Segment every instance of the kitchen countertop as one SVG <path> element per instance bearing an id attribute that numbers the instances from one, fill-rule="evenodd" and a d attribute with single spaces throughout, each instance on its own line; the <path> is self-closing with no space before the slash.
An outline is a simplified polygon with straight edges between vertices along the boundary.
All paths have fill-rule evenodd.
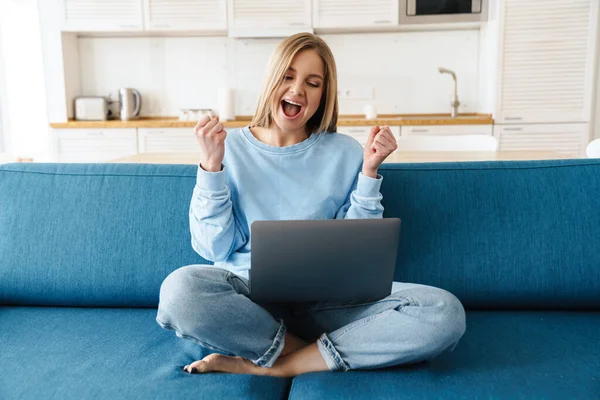
<path id="1" fill-rule="evenodd" d="M 361 126 L 388 125 L 392 126 L 407 125 L 490 125 L 495 122 L 490 114 L 461 114 L 455 118 L 451 118 L 449 114 L 384 114 L 375 119 L 366 119 L 360 115 L 345 115 L 339 117 L 338 126 Z M 70 120 L 66 122 L 50 123 L 51 127 L 56 129 L 73 128 L 181 128 L 192 127 L 196 126 L 196 121 L 181 121 L 176 117 L 141 117 L 140 119 L 128 121 L 113 120 L 103 121 L 80 121 Z M 250 124 L 251 116 L 239 116 L 236 120 L 223 122 L 226 128 L 244 127 Z"/>

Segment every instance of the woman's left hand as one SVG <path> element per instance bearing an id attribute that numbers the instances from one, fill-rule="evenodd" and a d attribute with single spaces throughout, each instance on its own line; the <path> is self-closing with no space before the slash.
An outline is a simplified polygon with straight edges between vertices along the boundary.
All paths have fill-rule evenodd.
<path id="1" fill-rule="evenodd" d="M 369 176 L 373 178 L 377 178 L 377 169 L 390 154 L 397 149 L 397 145 L 396 140 L 388 126 L 378 127 L 380 126 L 374 126 L 371 131 L 364 149 L 363 175 Z"/>

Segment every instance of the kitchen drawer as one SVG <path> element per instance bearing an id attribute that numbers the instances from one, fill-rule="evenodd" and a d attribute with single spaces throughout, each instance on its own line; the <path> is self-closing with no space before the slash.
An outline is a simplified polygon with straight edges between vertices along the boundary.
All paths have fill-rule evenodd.
<path id="1" fill-rule="evenodd" d="M 135 128 L 119 129 L 52 129 L 52 148 L 53 158 L 58 162 L 73 162 L 77 163 L 94 162 L 105 162 L 113 159 L 137 154 L 137 133 Z"/>
<path id="2" fill-rule="evenodd" d="M 372 126 L 338 126 L 338 133 L 346 134 L 353 137 L 364 147 L 366 144 Z M 390 131 L 391 129 L 393 135 L 397 138 L 400 136 L 400 126 L 390 126 Z"/>
<path id="3" fill-rule="evenodd" d="M 467 134 L 472 135 L 476 134 L 483 135 L 493 135 L 493 125 L 423 125 L 419 126 L 417 125 L 411 126 L 408 125 L 402 126 L 401 131 L 403 136 L 416 135 L 428 135 L 432 136 L 443 135 L 463 135 Z"/>
<path id="4" fill-rule="evenodd" d="M 138 128 L 138 147 L 140 153 L 175 152 L 199 152 L 199 145 L 194 134 L 193 128 Z"/>
<path id="5" fill-rule="evenodd" d="M 550 151 L 555 152 L 575 158 L 585 157 L 585 149 L 589 139 L 589 124 L 534 124 L 512 125 L 495 125 L 494 129 L 494 133 L 498 140 L 499 144 L 499 150 L 504 151 Z"/>

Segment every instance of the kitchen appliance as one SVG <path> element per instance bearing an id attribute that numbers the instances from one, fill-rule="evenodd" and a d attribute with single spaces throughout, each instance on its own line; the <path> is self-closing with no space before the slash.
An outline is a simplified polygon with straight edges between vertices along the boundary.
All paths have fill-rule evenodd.
<path id="1" fill-rule="evenodd" d="M 120 119 L 124 121 L 134 119 L 139 116 L 141 105 L 141 95 L 137 90 L 129 88 L 122 88 L 118 90 L 119 108 Z"/>
<path id="2" fill-rule="evenodd" d="M 107 120 L 110 112 L 108 106 L 109 103 L 107 98 L 100 96 L 81 96 L 74 99 L 74 114 L 75 120 Z"/>
<path id="3" fill-rule="evenodd" d="M 400 24 L 417 24 L 440 23 L 467 22 L 479 22 L 487 20 L 488 10 L 488 0 L 400 0 Z"/>

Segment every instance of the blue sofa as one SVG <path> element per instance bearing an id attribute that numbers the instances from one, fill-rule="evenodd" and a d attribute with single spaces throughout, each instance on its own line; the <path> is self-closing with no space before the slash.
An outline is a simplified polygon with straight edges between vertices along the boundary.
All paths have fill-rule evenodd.
<path id="1" fill-rule="evenodd" d="M 0 399 L 294 399 L 600 399 L 600 159 L 579 160 L 406 164 L 384 164 L 381 168 L 385 215 L 403 219 L 395 280 L 430 284 L 453 292 L 467 308 L 467 331 L 455 350 L 428 362 L 374 371 L 309 373 L 292 379 L 223 374 L 189 375 L 181 367 L 208 354 L 205 349 L 157 326 L 155 319 L 160 283 L 171 271 L 188 264 L 208 263 L 191 249 L 188 210 L 196 173 L 195 165 L 107 164 L 0 164 Z"/>

